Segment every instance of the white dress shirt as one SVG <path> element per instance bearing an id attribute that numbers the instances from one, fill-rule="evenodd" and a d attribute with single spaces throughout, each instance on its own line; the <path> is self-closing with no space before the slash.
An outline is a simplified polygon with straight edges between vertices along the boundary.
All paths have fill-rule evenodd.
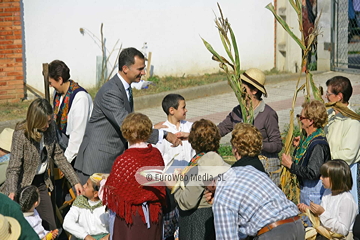
<path id="1" fill-rule="evenodd" d="M 196 153 L 194 149 L 192 149 L 191 145 L 187 140 L 183 140 L 181 145 L 177 147 L 171 147 L 171 143 L 167 141 L 163 141 L 159 142 L 155 145 L 159 150 L 161 153 L 163 157 L 165 166 L 167 166 L 172 158 L 177 154 L 178 154 L 175 158 L 173 165 L 174 166 L 187 166 L 187 165 L 194 156 Z M 167 128 L 163 128 L 165 131 L 173 133 L 182 132 L 190 132 L 193 123 L 191 122 L 186 121 L 182 120 L 180 123 L 179 129 L 177 129 L 176 125 L 173 124 L 168 121 L 167 121 L 162 125 L 165 125 L 169 127 Z"/>
<path id="2" fill-rule="evenodd" d="M 331 109 L 328 111 L 329 119 L 327 126 L 324 129 L 328 143 L 329 143 L 331 154 L 332 159 L 341 159 L 345 161 L 350 165 L 360 161 L 360 122 L 356 120 L 343 116 L 341 113 L 335 114 L 335 110 Z M 352 110 L 349 106 L 348 108 Z"/>
<path id="3" fill-rule="evenodd" d="M 90 118 L 93 107 L 92 99 L 90 95 L 84 91 L 79 91 L 74 98 L 69 112 L 68 112 L 66 133 L 69 137 L 68 147 L 66 149 L 64 154 L 67 159 L 70 164 L 77 155 L 80 146 L 82 142 L 86 127 L 87 124 Z M 60 98 L 60 106 L 63 100 L 63 95 Z"/>
<path id="4" fill-rule="evenodd" d="M 74 206 L 72 206 L 69 211 L 66 215 L 64 219 L 63 226 L 64 229 L 76 237 L 76 238 L 83 239 L 88 235 L 97 235 L 107 233 L 109 233 L 109 214 L 105 210 L 106 206 L 96 207 L 91 213 L 90 209 L 81 208 Z M 88 200 L 90 206 L 96 205 L 99 201 L 95 202 Z"/>
<path id="5" fill-rule="evenodd" d="M 50 232 L 46 230 L 45 230 L 43 226 L 42 225 L 42 220 L 38 213 L 36 209 L 34 209 L 34 212 L 25 212 L 24 215 L 25 219 L 27 220 L 30 225 L 34 230 L 36 232 L 40 239 L 42 239 Z"/>

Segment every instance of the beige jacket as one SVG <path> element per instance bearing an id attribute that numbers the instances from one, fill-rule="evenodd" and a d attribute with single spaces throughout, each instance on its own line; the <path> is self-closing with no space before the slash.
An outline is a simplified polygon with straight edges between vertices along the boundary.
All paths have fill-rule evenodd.
<path id="1" fill-rule="evenodd" d="M 186 174 L 187 178 L 185 176 L 185 189 L 178 188 L 174 194 L 174 197 L 180 208 L 184 211 L 199 208 L 208 208 L 213 206 L 207 202 L 204 196 L 204 192 L 206 187 L 203 181 L 199 180 L 199 176 L 204 176 L 205 173 L 212 176 L 216 176 L 223 173 L 229 169 L 230 167 L 222 158 L 220 155 L 214 152 L 208 152 L 198 160 L 198 167 L 193 168 Z M 211 167 L 210 169 L 207 167 Z"/>
<path id="2" fill-rule="evenodd" d="M 18 189 L 31 184 L 36 174 L 38 166 L 41 163 L 39 149 L 40 145 L 41 144 L 33 140 L 29 140 L 24 133 L 24 123 L 21 123 L 16 126 L 13 136 L 10 161 L 6 173 L 6 180 L 0 190 L 3 194 L 8 194 L 12 192 L 16 192 Z M 58 167 L 62 171 L 71 184 L 74 185 L 80 182 L 73 168 L 67 161 L 60 147 L 57 142 L 56 137 L 55 122 L 53 121 L 46 132 L 44 132 L 44 143 L 47 153 L 49 162 L 53 160 Z M 48 171 L 45 171 L 44 180 L 51 192 L 53 190 L 53 186 L 49 176 Z M 49 170 L 49 163 L 47 167 Z"/>

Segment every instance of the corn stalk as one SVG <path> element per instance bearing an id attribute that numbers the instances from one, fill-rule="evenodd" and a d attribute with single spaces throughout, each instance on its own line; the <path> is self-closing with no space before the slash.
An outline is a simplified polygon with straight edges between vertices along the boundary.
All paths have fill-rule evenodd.
<path id="1" fill-rule="evenodd" d="M 218 62 L 221 69 L 225 71 L 227 78 L 229 84 L 233 90 L 238 100 L 240 107 L 242 115 L 243 121 L 246 123 L 253 123 L 254 117 L 252 103 L 250 96 L 244 91 L 240 77 L 240 60 L 239 53 L 235 36 L 230 24 L 226 18 L 224 18 L 221 8 L 219 4 L 217 4 L 220 12 L 220 17 L 215 17 L 215 23 L 219 33 L 224 48 L 229 60 L 219 54 L 213 48 L 207 41 L 202 38 L 203 43 L 213 56 L 212 55 L 212 59 Z"/>
<path id="2" fill-rule="evenodd" d="M 288 0 L 298 17 L 298 21 L 301 38 L 298 38 L 281 16 L 278 15 L 272 3 L 270 3 L 265 7 L 271 11 L 277 21 L 299 46 L 303 52 L 301 65 L 301 69 L 307 66 L 308 55 L 311 51 L 311 46 L 315 43 L 316 39 L 319 34 L 318 23 L 321 13 L 319 15 L 314 24 L 314 28 L 310 30 L 309 36 L 305 40 L 302 19 L 302 5 L 300 0 Z M 285 138 L 284 153 L 289 155 L 293 140 L 294 118 L 294 112 L 297 96 L 299 91 L 304 90 L 305 92 L 305 101 L 311 101 L 311 90 L 313 94 L 313 98 L 322 102 L 323 102 L 322 96 L 322 89 L 317 87 L 316 86 L 313 80 L 312 75 L 308 69 L 305 70 L 306 76 L 306 80 L 304 84 L 299 87 L 301 76 L 301 70 L 298 78 L 292 102 L 292 106 L 290 112 L 290 117 L 289 130 Z M 295 202 L 299 202 L 299 195 L 298 182 L 296 176 L 290 173 L 288 169 L 282 166 L 281 173 L 281 177 L 280 184 L 282 189 L 289 199 Z"/>
<path id="3" fill-rule="evenodd" d="M 118 45 L 119 40 L 118 39 L 111 51 L 108 50 L 105 45 L 106 41 L 103 34 L 103 23 L 101 23 L 100 30 L 100 38 L 99 38 L 93 33 L 89 30 L 85 28 L 80 28 L 80 33 L 83 35 L 87 34 L 87 35 L 91 37 L 97 46 L 101 49 L 102 53 L 101 75 L 101 80 L 100 78 L 99 86 L 100 86 L 109 80 L 113 73 L 117 67 L 117 64 L 120 53 L 122 49 L 122 45 L 121 44 L 119 48 L 116 48 Z M 117 51 L 117 55 L 114 64 L 111 64 L 110 59 L 110 58 L 115 51 Z M 110 73 L 106 74 L 108 65 L 110 65 L 111 69 Z"/>

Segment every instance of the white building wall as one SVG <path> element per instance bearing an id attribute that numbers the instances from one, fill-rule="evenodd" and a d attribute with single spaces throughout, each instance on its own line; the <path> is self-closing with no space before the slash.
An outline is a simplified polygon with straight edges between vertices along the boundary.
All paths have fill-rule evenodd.
<path id="1" fill-rule="evenodd" d="M 331 37 L 332 25 L 331 27 L 332 16 L 331 7 L 332 3 L 328 0 L 317 0 L 317 6 L 318 16 L 321 11 L 321 16 L 319 22 L 320 34 L 317 39 L 317 70 L 322 71 L 326 71 L 330 70 L 331 60 L 330 51 L 331 53 Z M 279 23 L 277 23 L 276 38 L 276 68 L 283 71 L 296 72 L 300 72 L 301 64 L 302 52 L 299 46 L 282 27 Z M 277 0 L 277 13 L 284 18 L 295 34 L 301 39 L 297 15 L 288 0 Z M 347 2 L 347 0 L 342 0 L 339 2 Z M 342 36 L 348 36 L 346 34 Z"/>
<path id="2" fill-rule="evenodd" d="M 319 21 L 319 28 L 321 29 L 321 33 L 318 37 L 318 41 L 317 58 L 318 56 L 317 65 L 317 70 L 321 71 L 325 71 L 330 70 L 331 66 L 331 52 L 334 45 L 331 44 L 331 40 L 332 20 L 332 1 L 324 0 L 318 0 L 318 12 L 322 11 L 321 17 Z M 347 40 L 347 32 L 346 34 L 346 42 Z M 346 28 L 347 30 L 347 25 Z"/>
<path id="3" fill-rule="evenodd" d="M 144 42 L 148 42 L 148 51 L 152 52 L 152 64 L 154 68 L 154 74 L 162 76 L 167 75 L 186 75 L 219 72 L 218 64 L 211 60 L 211 55 L 202 43 L 200 36 L 213 45 L 221 54 L 225 55 L 219 36 L 214 23 L 214 12 L 218 14 L 216 0 L 183 0 L 179 1 L 161 0 L 146 1 L 142 0 L 63 0 L 59 1 L 51 0 L 23 0 L 24 12 L 25 52 L 26 82 L 39 90 L 43 90 L 42 64 L 57 59 L 63 60 L 71 69 L 71 77 L 85 87 L 95 86 L 96 70 L 96 56 L 101 54 L 101 50 L 89 36 L 80 34 L 79 29 L 83 27 L 88 29 L 100 37 L 100 24 L 104 23 L 104 35 L 107 40 L 107 46 L 110 50 L 118 38 L 124 47 L 134 47 L 141 49 Z M 241 58 L 241 68 L 257 67 L 263 70 L 267 70 L 273 67 L 273 55 L 274 23 L 272 14 L 264 7 L 272 0 L 258 0 L 254 1 L 238 0 L 225 0 L 220 2 L 224 14 L 229 20 L 237 37 Z"/>
<path id="4" fill-rule="evenodd" d="M 302 54 L 300 46 L 294 41 L 277 21 L 276 32 L 276 68 L 282 71 L 287 71 L 295 73 L 301 71 L 301 60 Z M 277 14 L 281 16 L 287 23 L 294 33 L 299 38 L 301 38 L 298 21 L 296 13 L 290 4 L 288 0 L 277 0 Z"/>

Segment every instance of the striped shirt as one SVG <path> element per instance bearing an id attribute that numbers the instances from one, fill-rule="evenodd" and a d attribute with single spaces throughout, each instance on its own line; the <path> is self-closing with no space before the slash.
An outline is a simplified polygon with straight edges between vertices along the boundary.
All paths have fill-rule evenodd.
<path id="1" fill-rule="evenodd" d="M 217 240 L 226 239 L 240 239 L 249 236 L 255 236 L 260 229 L 267 225 L 280 220 L 298 215 L 298 209 L 296 205 L 287 199 L 283 192 L 276 186 L 266 174 L 257 170 L 251 166 L 235 167 L 228 170 L 218 182 L 213 206 L 214 220 Z"/>

